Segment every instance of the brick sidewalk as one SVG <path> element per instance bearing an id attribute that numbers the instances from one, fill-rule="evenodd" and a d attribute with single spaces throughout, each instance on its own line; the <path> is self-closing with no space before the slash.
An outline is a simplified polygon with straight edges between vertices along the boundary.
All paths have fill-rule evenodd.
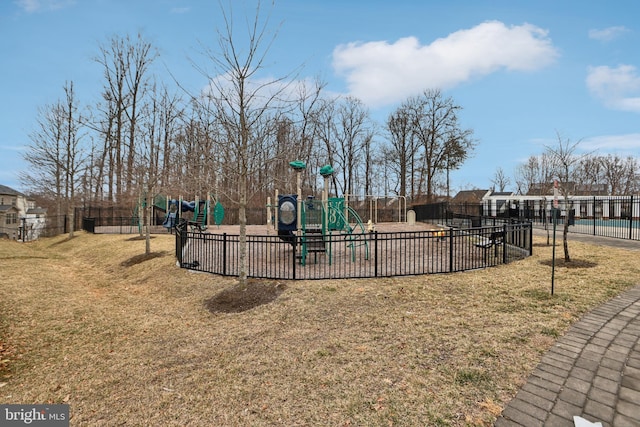
<path id="1" fill-rule="evenodd" d="M 640 426 L 640 285 L 603 304 L 586 315 L 569 329 L 546 354 L 525 384 L 504 410 L 494 425 L 498 427 L 534 426 L 555 427 L 574 427 L 573 416 L 579 416 L 593 422 L 601 422 L 603 427 L 613 427 Z"/>

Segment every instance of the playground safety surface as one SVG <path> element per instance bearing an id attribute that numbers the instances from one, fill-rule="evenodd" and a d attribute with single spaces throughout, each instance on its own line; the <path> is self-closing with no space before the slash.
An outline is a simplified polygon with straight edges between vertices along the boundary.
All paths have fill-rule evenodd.
<path id="1" fill-rule="evenodd" d="M 434 224 L 418 222 L 412 225 L 405 222 L 385 222 L 375 224 L 374 227 L 375 231 L 382 232 L 396 232 L 437 230 L 446 228 L 448 227 Z M 247 225 L 247 234 L 252 235 L 271 235 L 276 234 L 277 230 L 271 225 L 264 224 L 262 225 Z M 218 234 L 220 233 L 239 234 L 240 229 L 240 225 L 224 225 L 216 226 L 209 226 L 206 232 Z M 363 225 L 367 228 L 367 224 Z"/>

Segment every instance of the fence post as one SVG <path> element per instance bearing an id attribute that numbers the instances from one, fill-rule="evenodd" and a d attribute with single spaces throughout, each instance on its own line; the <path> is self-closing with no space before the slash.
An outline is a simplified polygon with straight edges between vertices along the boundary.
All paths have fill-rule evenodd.
<path id="1" fill-rule="evenodd" d="M 223 233 L 223 275 L 226 276 L 227 272 L 227 233 Z"/>
<path id="2" fill-rule="evenodd" d="M 593 212 L 593 234 L 595 237 L 596 233 L 596 198 L 594 195 L 593 200 L 592 210 Z"/>
<path id="3" fill-rule="evenodd" d="M 175 256 L 178 261 L 180 267 L 182 267 L 181 256 L 181 249 L 180 234 L 178 230 L 176 230 L 175 243 Z"/>
<path id="4" fill-rule="evenodd" d="M 293 253 L 292 261 L 293 263 L 293 275 L 292 279 L 296 280 L 296 266 L 297 252 L 297 248 L 299 236 L 297 234 L 294 236 Z"/>
<path id="5" fill-rule="evenodd" d="M 374 233 L 374 277 L 378 277 L 378 267 L 377 263 L 378 255 L 378 231 L 374 229 L 373 235 Z"/>
<path id="6" fill-rule="evenodd" d="M 633 195 L 631 195 L 630 198 L 630 206 L 629 225 L 629 240 L 632 240 L 633 234 L 632 236 L 633 224 L 633 211 L 634 213 L 633 204 Z"/>
<path id="7" fill-rule="evenodd" d="M 19 233 L 23 243 L 27 241 L 27 237 L 26 236 L 27 232 L 26 225 L 26 217 L 20 219 L 22 224 L 21 227 L 21 232 Z"/>
<path id="8" fill-rule="evenodd" d="M 449 230 L 449 271 L 451 272 L 455 271 L 453 269 L 454 246 L 453 242 L 454 230 L 455 229 L 451 228 Z"/>
<path id="9" fill-rule="evenodd" d="M 183 249 L 185 245 L 186 236 L 185 231 L 180 227 L 176 227 L 176 257 L 178 261 L 181 268 L 183 267 Z"/>
<path id="10" fill-rule="evenodd" d="M 503 249 L 503 264 L 506 264 L 507 262 L 507 226 L 505 223 L 503 226 L 503 237 L 502 241 Z"/>

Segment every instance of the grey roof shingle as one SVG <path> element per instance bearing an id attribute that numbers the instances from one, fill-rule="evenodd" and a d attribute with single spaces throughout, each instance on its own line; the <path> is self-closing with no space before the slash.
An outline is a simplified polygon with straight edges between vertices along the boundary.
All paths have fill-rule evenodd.
<path id="1" fill-rule="evenodd" d="M 5 195 L 12 195 L 19 196 L 23 196 L 25 195 L 7 186 L 0 184 L 0 194 Z"/>

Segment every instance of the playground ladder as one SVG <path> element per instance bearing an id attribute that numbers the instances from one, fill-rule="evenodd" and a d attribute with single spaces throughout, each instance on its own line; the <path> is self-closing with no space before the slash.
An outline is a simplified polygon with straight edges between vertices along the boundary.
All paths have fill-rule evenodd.
<path id="1" fill-rule="evenodd" d="M 366 231 L 361 219 L 355 210 L 350 207 L 347 208 L 348 219 L 343 212 L 345 206 L 341 203 L 329 203 L 327 208 L 321 203 L 321 209 L 314 208 L 317 203 L 312 201 L 303 203 L 302 216 L 302 242 L 301 264 L 305 266 L 307 257 L 309 253 L 324 253 L 328 252 L 330 265 L 332 261 L 331 237 L 327 240 L 325 236 L 331 236 L 330 231 L 338 231 L 345 236 L 344 239 L 346 244 L 351 250 L 352 261 L 355 261 L 356 253 L 356 247 L 361 246 L 365 246 L 365 259 L 369 259 L 369 248 L 367 239 L 365 236 Z M 328 225 L 325 220 L 325 209 L 328 209 L 330 221 Z M 355 223 L 353 227 L 350 225 L 349 218 L 353 219 Z M 310 209 L 306 210 L 308 204 Z M 355 230 L 358 234 L 353 234 Z"/>

